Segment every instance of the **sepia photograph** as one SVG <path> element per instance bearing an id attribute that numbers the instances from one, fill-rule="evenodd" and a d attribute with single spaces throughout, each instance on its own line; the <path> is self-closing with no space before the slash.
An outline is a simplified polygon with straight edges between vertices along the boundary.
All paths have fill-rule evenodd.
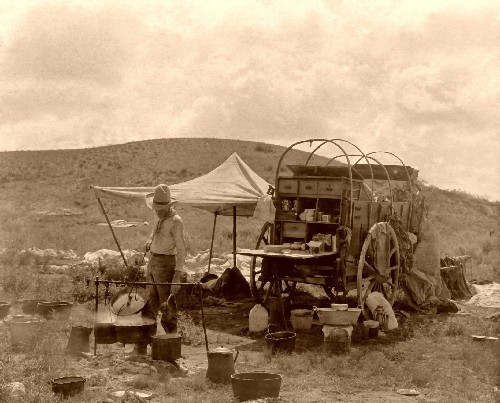
<path id="1" fill-rule="evenodd" d="M 0 15 L 0 403 L 167 403 L 494 402 L 500 399 L 500 1 L 487 0 L 1 0 Z"/>

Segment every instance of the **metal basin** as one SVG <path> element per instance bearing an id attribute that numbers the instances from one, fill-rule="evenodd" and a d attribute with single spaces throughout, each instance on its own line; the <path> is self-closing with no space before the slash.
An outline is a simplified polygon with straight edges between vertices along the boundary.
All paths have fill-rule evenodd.
<path id="1" fill-rule="evenodd" d="M 248 372 L 246 373 L 240 373 L 231 375 L 231 381 L 234 397 L 241 401 L 252 400 L 263 398 L 278 398 L 282 380 L 282 376 L 279 374 L 264 372 Z"/>

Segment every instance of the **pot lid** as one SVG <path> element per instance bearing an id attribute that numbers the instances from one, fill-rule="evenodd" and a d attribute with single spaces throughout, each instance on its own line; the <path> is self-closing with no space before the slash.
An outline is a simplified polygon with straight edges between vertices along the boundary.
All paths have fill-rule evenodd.
<path id="1" fill-rule="evenodd" d="M 133 315 L 137 313 L 142 310 L 146 303 L 140 295 L 134 292 L 123 291 L 114 295 L 110 302 L 110 308 L 113 313 L 119 316 Z"/>

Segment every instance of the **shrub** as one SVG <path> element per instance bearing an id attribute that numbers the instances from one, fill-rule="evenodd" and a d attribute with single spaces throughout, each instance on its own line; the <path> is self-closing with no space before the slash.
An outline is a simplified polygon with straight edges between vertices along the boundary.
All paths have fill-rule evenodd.
<path id="1" fill-rule="evenodd" d="M 257 152 L 270 153 L 274 152 L 273 151 L 270 145 L 269 145 L 257 144 L 254 149 Z"/>

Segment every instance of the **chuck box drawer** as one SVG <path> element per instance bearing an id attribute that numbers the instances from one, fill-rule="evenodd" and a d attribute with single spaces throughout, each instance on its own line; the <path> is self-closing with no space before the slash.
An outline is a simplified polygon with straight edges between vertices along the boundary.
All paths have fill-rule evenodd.
<path id="1" fill-rule="evenodd" d="M 339 199 L 342 195 L 343 185 L 343 181 L 319 181 L 318 186 L 318 191 L 319 195 L 324 196 L 338 197 Z"/>
<path id="2" fill-rule="evenodd" d="M 296 222 L 285 222 L 284 221 L 283 226 L 282 236 L 286 238 L 286 237 L 291 238 L 305 238 L 306 234 L 306 223 Z"/>
<path id="3" fill-rule="evenodd" d="M 299 194 L 302 195 L 317 195 L 318 185 L 317 181 L 300 181 L 299 186 Z"/>
<path id="4" fill-rule="evenodd" d="M 281 193 L 296 194 L 298 190 L 298 184 L 297 180 L 289 179 L 281 179 L 283 180 L 279 180 L 278 189 L 279 192 Z"/>

